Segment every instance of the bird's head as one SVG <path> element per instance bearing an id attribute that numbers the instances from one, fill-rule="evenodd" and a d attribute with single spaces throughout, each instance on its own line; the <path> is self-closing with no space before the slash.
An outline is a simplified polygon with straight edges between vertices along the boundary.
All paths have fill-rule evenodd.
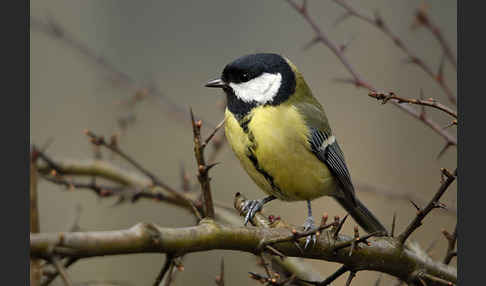
<path id="1" fill-rule="evenodd" d="M 245 114 L 254 107 L 261 105 L 277 105 L 285 101 L 294 93 L 296 85 L 296 76 L 288 60 L 278 54 L 266 53 L 258 53 L 241 57 L 226 65 L 220 78 L 207 82 L 206 87 L 222 88 L 227 95 L 228 103 L 228 109 L 236 114 Z"/>

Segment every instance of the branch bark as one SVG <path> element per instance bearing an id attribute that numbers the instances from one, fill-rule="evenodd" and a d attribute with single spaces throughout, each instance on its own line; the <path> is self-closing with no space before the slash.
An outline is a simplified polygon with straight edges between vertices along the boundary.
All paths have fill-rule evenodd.
<path id="1" fill-rule="evenodd" d="M 158 202 L 162 201 L 183 208 L 192 214 L 192 207 L 185 202 L 188 200 L 182 201 L 177 198 L 170 195 L 164 196 L 165 200 L 160 200 L 158 194 L 164 190 L 159 187 L 153 187 L 152 183 L 150 179 L 137 173 L 119 168 L 111 163 L 105 161 L 89 159 L 87 160 L 68 160 L 52 159 L 42 153 L 46 160 L 37 162 L 38 170 L 41 174 L 49 174 L 55 165 L 56 170 L 66 176 L 85 177 L 91 178 L 92 176 L 105 179 L 118 184 L 144 190 L 138 195 L 142 198 L 146 198 L 154 200 Z M 273 261 L 283 267 L 287 272 L 295 274 L 297 278 L 304 280 L 314 280 L 319 281 L 325 278 L 308 263 L 297 257 L 289 257 L 284 260 L 273 257 Z M 215 216 L 216 221 L 226 224 L 233 225 L 241 225 L 242 222 L 240 217 L 233 208 L 214 200 Z M 260 226 L 264 226 L 268 227 L 268 222 L 258 213 L 253 222 Z M 191 200 L 196 200 L 199 194 L 193 192 L 181 193 Z"/>
<path id="2" fill-rule="evenodd" d="M 187 253 L 220 249 L 241 251 L 258 254 L 262 251 L 260 247 L 266 241 L 288 236 L 292 232 L 286 227 L 265 228 L 261 227 L 241 227 L 225 226 L 204 218 L 199 225 L 193 227 L 177 228 L 163 228 L 149 223 L 140 223 L 129 229 L 111 231 L 31 234 L 31 257 L 47 257 L 53 255 L 73 257 L 90 257 L 120 254 L 141 253 L 166 253 L 177 256 Z M 417 270 L 440 279 L 457 283 L 457 274 L 455 268 L 433 261 L 423 253 L 417 252 L 413 247 L 403 246 L 394 239 L 387 237 L 372 238 L 368 239 L 368 244 L 363 244 L 358 248 L 354 250 L 350 257 L 347 250 L 333 251 L 336 243 L 353 239 L 341 234 L 336 241 L 328 231 L 324 231 L 319 237 L 314 249 L 302 252 L 291 242 L 284 242 L 273 246 L 281 252 L 289 256 L 311 258 L 341 263 L 354 270 L 374 270 L 392 275 L 406 281 L 415 282 Z M 305 238 L 300 241 L 303 246 Z M 239 205 L 245 200 L 240 200 Z"/>
<path id="3" fill-rule="evenodd" d="M 286 225 L 281 219 L 271 223 L 258 213 L 252 222 L 259 228 L 250 227 L 242 228 L 234 225 L 241 225 L 241 219 L 234 210 L 215 202 L 215 216 L 217 221 L 234 226 L 223 225 L 209 220 L 203 220 L 198 226 L 187 228 L 163 228 L 149 224 L 139 224 L 129 229 L 116 231 L 76 233 L 77 232 L 38 234 L 31 234 L 31 256 L 38 257 L 55 254 L 72 257 L 85 257 L 118 254 L 154 252 L 181 255 L 186 253 L 216 249 L 238 250 L 257 254 L 262 251 L 261 246 L 269 241 L 282 240 L 286 242 L 272 245 L 276 250 L 290 257 L 283 259 L 273 257 L 274 261 L 282 265 L 288 271 L 295 274 L 298 279 L 309 281 L 323 281 L 322 277 L 311 270 L 311 267 L 297 257 L 313 258 L 341 263 L 354 270 L 375 270 L 390 274 L 406 281 L 414 281 L 418 279 L 414 270 L 420 269 L 431 275 L 456 283 L 457 269 L 432 260 L 427 254 L 412 243 L 401 244 L 394 237 L 369 238 L 370 246 L 360 243 L 349 257 L 349 246 L 336 251 L 336 246 L 350 241 L 354 238 L 342 235 L 334 239 L 333 234 L 325 231 L 320 234 L 318 245 L 313 250 L 302 253 L 291 241 L 285 241 L 288 236 L 292 234 L 291 230 L 299 227 Z M 92 160 L 85 161 L 51 160 L 64 175 L 79 175 L 100 177 L 122 184 L 144 188 L 151 185 L 151 180 L 143 176 L 120 169 L 107 162 Z M 38 162 L 39 172 L 48 173 L 52 170 L 48 163 Z M 190 211 L 190 206 L 174 199 L 173 203 Z M 235 206 L 239 211 L 244 198 L 235 201 Z M 196 198 L 197 193 L 185 193 L 191 199 Z"/>

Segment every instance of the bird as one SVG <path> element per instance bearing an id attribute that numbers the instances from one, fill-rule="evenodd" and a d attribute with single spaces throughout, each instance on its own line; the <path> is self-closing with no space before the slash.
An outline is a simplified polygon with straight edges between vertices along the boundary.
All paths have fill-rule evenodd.
<path id="1" fill-rule="evenodd" d="M 307 217 L 303 225 L 304 231 L 314 230 L 316 226 L 312 213 L 311 201 L 324 196 L 329 196 L 335 199 L 365 231 L 386 234 L 387 230 L 373 214 L 357 197 L 343 153 L 331 128 L 323 107 L 315 97 L 300 71 L 288 58 L 275 53 L 258 53 L 241 56 L 225 66 L 220 77 L 205 83 L 206 87 L 222 89 L 227 98 L 224 122 L 225 136 L 234 153 L 249 176 L 267 196 L 257 200 L 247 200 L 242 208 L 246 213 L 245 226 L 264 205 L 276 199 L 283 201 L 307 201 Z M 315 234 L 307 237 L 305 247 L 316 242 Z"/>

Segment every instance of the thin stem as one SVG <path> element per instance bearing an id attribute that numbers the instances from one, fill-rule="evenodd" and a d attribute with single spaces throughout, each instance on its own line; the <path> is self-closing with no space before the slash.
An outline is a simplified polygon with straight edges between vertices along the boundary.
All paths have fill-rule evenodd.
<path id="1" fill-rule="evenodd" d="M 444 174 L 447 178 L 441 185 L 438 190 L 434 196 L 424 209 L 419 209 L 415 218 L 408 226 L 403 233 L 399 235 L 398 240 L 403 244 L 407 239 L 416 229 L 422 225 L 422 221 L 427 215 L 431 211 L 436 208 L 440 207 L 440 203 L 439 201 L 442 196 L 448 188 L 456 178 L 457 174 L 457 170 L 452 174 L 445 169 L 441 169 L 443 175 Z"/>
<path id="2" fill-rule="evenodd" d="M 57 257 L 52 257 L 51 260 L 51 262 L 54 266 L 60 275 L 63 281 L 65 286 L 72 286 L 72 284 L 71 280 L 68 275 L 66 270 L 60 261 Z"/>
<path id="3" fill-rule="evenodd" d="M 154 283 L 153 286 L 159 286 L 164 277 L 172 264 L 173 264 L 173 259 L 172 255 L 168 254 L 167 255 L 165 261 L 165 262 Z"/>
<path id="4" fill-rule="evenodd" d="M 378 100 L 382 100 L 383 105 L 389 100 L 394 100 L 398 103 L 405 103 L 426 106 L 431 107 L 442 111 L 457 119 L 457 113 L 448 107 L 434 100 L 413 99 L 409 99 L 397 96 L 394 92 L 390 92 L 387 94 L 383 93 L 371 92 L 370 91 L 369 96 Z"/>
<path id="5" fill-rule="evenodd" d="M 431 67 L 429 66 L 421 59 L 410 50 L 406 45 L 395 33 L 391 31 L 382 18 L 376 13 L 374 18 L 365 15 L 357 10 L 344 0 L 334 0 L 334 2 L 343 7 L 350 16 L 354 16 L 370 24 L 375 27 L 389 37 L 397 47 L 401 49 L 409 58 L 410 62 L 416 65 L 422 69 L 431 79 L 439 85 L 447 96 L 451 103 L 457 104 L 457 99 L 450 88 L 443 79 L 438 76 L 433 72 Z"/>
<path id="6" fill-rule="evenodd" d="M 338 48 L 336 44 L 331 41 L 323 31 L 319 28 L 315 22 L 310 16 L 305 6 L 299 6 L 295 1 L 287 0 L 287 1 L 306 21 L 312 28 L 316 34 L 315 38 L 317 42 L 321 42 L 331 50 L 341 62 L 352 76 L 352 80 L 349 81 L 359 87 L 363 87 L 368 89 L 369 91 L 376 92 L 376 90 L 370 83 L 366 82 L 363 78 L 354 68 L 347 59 L 342 51 Z M 457 139 L 447 132 L 437 123 L 428 117 L 422 116 L 421 112 L 409 106 L 399 104 L 395 102 L 391 103 L 420 121 L 421 121 L 449 142 L 454 145 L 457 145 Z"/>

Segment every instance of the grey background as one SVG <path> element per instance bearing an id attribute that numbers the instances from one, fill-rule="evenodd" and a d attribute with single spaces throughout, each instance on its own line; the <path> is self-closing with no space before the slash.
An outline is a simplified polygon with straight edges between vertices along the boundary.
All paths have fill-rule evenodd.
<path id="1" fill-rule="evenodd" d="M 262 51 L 281 53 L 291 59 L 303 73 L 308 83 L 325 108 L 342 147 L 354 181 L 372 184 L 393 192 L 412 192 L 423 199 L 429 199 L 439 185 L 439 168 L 455 169 L 457 152 L 453 147 L 440 160 L 435 159 L 444 143 L 442 139 L 418 121 L 390 105 L 382 105 L 368 97 L 365 90 L 334 82 L 335 78 L 349 77 L 346 70 L 326 47 L 318 45 L 306 51 L 301 48 L 313 37 L 313 32 L 304 20 L 284 1 L 45 1 L 31 1 L 31 16 L 41 19 L 53 18 L 77 39 L 138 81 L 155 84 L 167 96 L 187 111 L 190 105 L 197 113 L 214 124 L 223 118 L 218 105 L 222 93 L 202 87 L 205 82 L 218 76 L 226 63 L 244 54 Z M 86 128 L 107 136 L 119 130 L 115 119 L 128 111 L 115 103 L 133 96 L 133 90 L 115 87 L 106 79 L 107 74 L 72 48 L 33 29 L 30 34 L 31 142 L 41 145 L 51 138 L 55 139 L 48 150 L 49 154 L 69 158 L 92 157 L 92 148 L 81 131 Z M 355 67 L 364 77 L 381 90 L 391 90 L 405 97 L 417 98 L 421 87 L 426 97 L 432 97 L 449 104 L 436 84 L 415 66 L 403 63 L 405 56 L 388 38 L 371 26 L 352 17 L 334 28 L 333 23 L 342 13 L 342 9 L 330 1 L 309 1 L 312 15 L 323 30 L 337 43 L 351 42 L 346 54 Z M 90 193 L 82 191 L 71 192 L 42 181 L 39 188 L 41 232 L 65 231 L 72 221 L 77 203 L 82 206 L 81 227 L 86 230 L 101 230 L 127 228 L 140 221 L 153 222 L 163 226 L 190 226 L 194 221 L 187 213 L 169 205 L 145 201 L 113 207 L 115 199 L 100 200 Z M 166 108 L 157 100 L 151 99 L 141 103 L 135 110 L 136 121 L 121 138 L 122 147 L 169 183 L 179 185 L 179 168 L 183 163 L 191 173 L 195 173 L 191 136 L 188 122 L 181 122 L 165 114 Z M 122 280 L 137 285 L 151 285 L 164 261 L 163 255 L 146 254 L 85 259 L 68 270 L 74 281 L 101 280 Z M 366 14 L 378 10 L 392 30 L 396 31 L 416 53 L 434 68 L 438 67 L 442 53 L 437 41 L 425 29 L 411 30 L 414 12 L 423 1 L 351 1 Z M 226 285 L 256 284 L 248 276 L 248 271 L 261 271 L 250 254 L 225 251 L 189 254 L 185 259 L 185 271 L 177 276 L 176 285 L 197 284 L 212 285 L 222 256 L 226 261 Z M 214 198 L 231 204 L 234 193 L 238 191 L 251 198 L 260 198 L 262 194 L 242 170 L 229 148 L 225 148 L 217 159 L 223 163 L 212 171 Z M 358 190 L 358 196 L 387 224 L 391 223 L 393 212 L 397 212 L 397 228 L 401 231 L 415 214 L 415 209 L 407 202 L 387 199 Z M 442 260 L 447 245 L 439 232 L 443 228 L 453 230 L 457 219 L 438 210 L 425 220 L 425 226 L 412 236 L 424 247 L 439 238 L 432 255 Z M 456 1 L 436 1 L 426 1 L 431 18 L 440 26 L 455 53 L 457 40 Z M 306 215 L 304 202 L 288 203 L 276 201 L 265 207 L 265 214 L 275 214 L 292 223 L 301 225 Z M 315 214 L 343 215 L 344 211 L 329 198 L 320 198 L 313 203 Z M 377 277 L 376 273 L 360 271 L 352 285 L 371 285 Z M 312 261 L 316 268 L 326 276 L 338 268 L 337 264 Z M 446 80 L 456 93 L 456 72 L 446 63 Z M 455 207 L 456 189 L 455 183 L 443 202 Z M 430 110 L 430 114 L 445 127 L 448 118 Z M 351 234 L 354 223 L 347 223 L 343 230 Z M 343 277 L 335 285 L 345 285 Z"/>

